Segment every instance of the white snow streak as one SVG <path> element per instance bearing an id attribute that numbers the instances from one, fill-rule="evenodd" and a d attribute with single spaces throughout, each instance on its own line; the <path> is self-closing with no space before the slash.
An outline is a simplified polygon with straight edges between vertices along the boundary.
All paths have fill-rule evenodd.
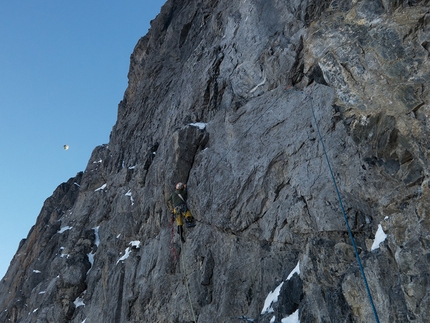
<path id="1" fill-rule="evenodd" d="M 128 190 L 128 191 L 125 195 L 130 197 L 131 205 L 134 205 L 134 200 L 132 195 L 131 190 Z"/>
<path id="2" fill-rule="evenodd" d="M 387 236 L 383 230 L 381 224 L 378 224 L 378 229 L 375 235 L 375 239 L 372 245 L 371 249 L 372 251 L 379 248 L 381 242 L 385 241 L 385 240 Z"/>
<path id="3" fill-rule="evenodd" d="M 131 248 L 129 247 L 127 247 L 125 251 L 125 254 L 119 259 L 118 260 L 116 264 L 117 264 L 121 261 L 123 261 L 128 258 L 131 252 Z"/>
<path id="4" fill-rule="evenodd" d="M 33 273 L 41 273 L 41 271 L 37 270 L 33 270 Z"/>
<path id="5" fill-rule="evenodd" d="M 90 252 L 92 253 L 88 253 L 87 256 L 91 266 L 89 270 L 87 271 L 87 275 L 88 273 L 91 269 L 94 263 L 94 253 Z"/>
<path id="6" fill-rule="evenodd" d="M 97 191 L 104 190 L 106 188 L 107 184 L 106 183 L 104 184 L 100 187 L 94 190 L 96 192 Z"/>
<path id="7" fill-rule="evenodd" d="M 290 280 L 292 276 L 296 273 L 299 275 L 300 275 L 300 263 L 298 262 L 296 266 L 291 272 L 288 276 L 286 280 Z"/>
<path id="8" fill-rule="evenodd" d="M 141 244 L 140 241 L 136 240 L 137 241 L 132 241 L 128 244 L 132 247 L 127 247 L 123 256 L 119 259 L 118 260 L 116 264 L 117 264 L 121 261 L 123 261 L 128 258 L 133 248 L 139 249 Z"/>
<path id="9" fill-rule="evenodd" d="M 201 123 L 192 123 L 188 125 L 193 126 L 200 128 L 198 129 L 203 130 L 204 130 L 207 124 L 208 123 L 203 123 L 199 122 Z"/>
<path id="10" fill-rule="evenodd" d="M 280 291 L 284 283 L 285 282 L 281 282 L 275 289 L 272 293 L 271 291 L 266 298 L 263 309 L 261 313 L 262 314 L 275 312 L 274 311 L 272 307 L 272 304 L 277 302 Z"/>
<path id="11" fill-rule="evenodd" d="M 141 242 L 137 240 L 133 241 L 132 240 L 129 244 L 129 245 L 138 249 L 140 248 L 140 246 Z"/>
<path id="12" fill-rule="evenodd" d="M 100 243 L 99 230 L 99 226 L 93 228 L 95 235 L 95 242 L 94 242 L 97 247 L 98 247 Z"/>
<path id="13" fill-rule="evenodd" d="M 68 226 L 64 226 L 66 227 L 63 227 L 57 232 L 61 234 L 62 233 L 68 230 L 72 229 L 72 227 Z"/>
<path id="14" fill-rule="evenodd" d="M 300 323 L 299 318 L 299 310 L 297 309 L 296 311 L 289 316 L 281 320 L 281 323 Z"/>
<path id="15" fill-rule="evenodd" d="M 99 226 L 92 228 L 94 230 L 95 238 L 94 244 L 98 247 L 100 243 L 99 230 Z M 94 262 L 95 251 L 91 251 L 91 253 L 88 253 L 87 256 L 89 261 L 91 265 L 90 269 L 87 271 L 87 275 L 91 270 L 93 266 Z"/>
<path id="16" fill-rule="evenodd" d="M 279 294 L 282 287 L 284 283 L 284 281 L 277 286 L 273 292 L 270 292 L 266 298 L 261 314 L 270 313 L 274 312 L 272 305 L 278 301 Z M 297 273 L 299 276 L 300 272 L 300 262 L 298 262 L 296 266 L 290 273 L 285 281 L 286 281 L 290 280 L 293 275 Z"/>

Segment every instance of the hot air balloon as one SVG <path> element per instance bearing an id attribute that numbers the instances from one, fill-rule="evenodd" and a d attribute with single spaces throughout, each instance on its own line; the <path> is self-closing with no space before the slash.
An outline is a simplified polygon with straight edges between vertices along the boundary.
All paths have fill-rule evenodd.
<path id="1" fill-rule="evenodd" d="M 69 148 L 69 146 L 67 145 L 65 145 L 63 146 L 64 150 L 68 150 Z"/>

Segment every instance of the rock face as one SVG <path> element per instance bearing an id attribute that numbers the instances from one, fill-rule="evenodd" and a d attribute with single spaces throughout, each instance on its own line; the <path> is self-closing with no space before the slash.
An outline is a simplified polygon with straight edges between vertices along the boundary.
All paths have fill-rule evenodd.
<path id="1" fill-rule="evenodd" d="M 22 242 L 0 286 L 0 322 L 176 322 L 278 322 L 296 318 L 303 322 L 376 322 L 326 160 L 323 144 L 339 191 L 347 222 L 352 230 L 379 322 L 427 322 L 430 315 L 430 189 L 429 185 L 430 111 L 430 6 L 428 1 L 406 0 L 316 1 L 245 0 L 231 1 L 168 0 L 155 20 L 149 33 L 138 42 L 131 57 L 128 87 L 118 109 L 118 117 L 108 144 L 95 148 L 85 171 L 61 185 L 45 203 L 34 227 Z M 197 221 L 197 227 L 186 230 L 186 243 L 181 244 L 164 201 L 179 180 L 188 184 L 189 207 Z M 387 236 L 376 249 L 371 247 L 379 226 Z"/>

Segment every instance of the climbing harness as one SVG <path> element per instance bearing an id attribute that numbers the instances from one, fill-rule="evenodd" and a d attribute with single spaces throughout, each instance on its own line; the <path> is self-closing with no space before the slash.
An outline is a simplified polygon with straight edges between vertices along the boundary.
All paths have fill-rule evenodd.
<path id="1" fill-rule="evenodd" d="M 321 133 L 318 124 L 313 106 L 313 100 L 312 96 L 308 92 L 310 99 L 310 105 L 313 117 L 316 127 L 317 131 L 322 147 L 330 173 L 335 189 L 339 203 L 344 219 L 351 241 L 354 249 L 357 260 L 362 276 L 367 293 L 373 312 L 376 322 L 379 323 L 379 319 L 376 310 L 372 297 L 371 293 L 361 261 L 352 231 L 349 225 L 346 214 L 337 184 L 332 169 L 328 156 Z"/>
<path id="2" fill-rule="evenodd" d="M 197 323 L 191 298 L 188 283 L 188 279 L 185 266 L 184 256 L 183 247 L 184 245 L 181 239 L 181 257 L 183 269 L 184 276 L 186 288 L 187 288 L 187 292 L 190 305 L 191 311 L 193 318 L 194 323 Z"/>

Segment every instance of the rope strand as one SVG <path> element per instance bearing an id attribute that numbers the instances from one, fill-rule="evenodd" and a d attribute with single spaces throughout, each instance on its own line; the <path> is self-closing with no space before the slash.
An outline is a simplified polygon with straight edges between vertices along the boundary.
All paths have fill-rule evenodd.
<path id="1" fill-rule="evenodd" d="M 189 289 L 188 282 L 188 278 L 186 272 L 184 257 L 183 246 L 182 238 L 181 241 L 181 257 L 183 269 L 184 274 L 185 284 L 187 289 L 188 297 L 192 314 L 194 322 L 194 323 L 198 323 L 197 322 L 194 311 Z"/>
<path id="2" fill-rule="evenodd" d="M 314 120 L 320 141 L 322 145 L 323 150 L 326 160 L 331 176 L 335 189 L 340 206 L 349 235 L 354 249 L 357 260 L 362 276 L 367 293 L 373 312 L 376 322 L 379 323 L 379 319 L 377 313 L 372 297 L 371 293 L 363 267 L 361 261 L 352 231 L 349 225 L 345 210 L 343 204 L 341 197 L 328 156 L 320 130 L 318 124 L 313 106 L 313 99 L 310 95 L 310 104 Z"/>

